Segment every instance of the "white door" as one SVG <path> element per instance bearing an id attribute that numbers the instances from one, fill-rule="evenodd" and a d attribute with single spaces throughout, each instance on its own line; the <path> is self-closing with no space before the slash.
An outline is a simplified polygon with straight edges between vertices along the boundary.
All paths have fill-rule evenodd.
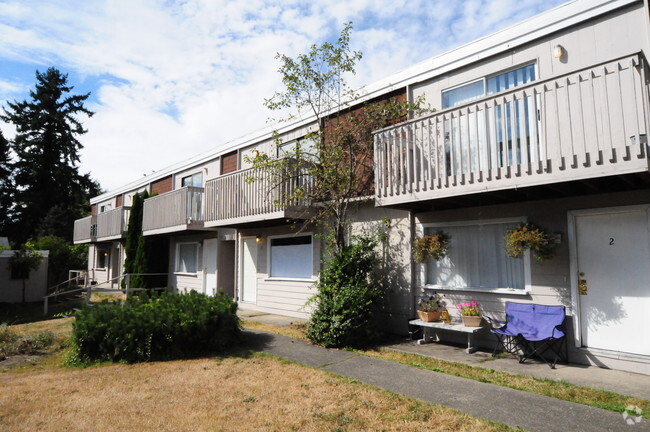
<path id="1" fill-rule="evenodd" d="M 217 292 L 217 253 L 218 239 L 207 239 L 203 241 L 203 255 L 204 293 L 213 297 Z"/>
<path id="2" fill-rule="evenodd" d="M 257 250 L 258 246 L 255 237 L 248 237 L 246 238 L 242 238 L 241 259 L 240 295 L 240 299 L 245 302 L 255 303 L 257 298 L 256 296 L 257 272 Z"/>
<path id="3" fill-rule="evenodd" d="M 631 207 L 597 213 L 576 212 L 575 221 L 577 250 L 578 294 L 582 346 L 635 354 L 650 355 L 650 338 L 647 333 L 647 320 L 650 313 L 650 260 L 649 207 Z"/>

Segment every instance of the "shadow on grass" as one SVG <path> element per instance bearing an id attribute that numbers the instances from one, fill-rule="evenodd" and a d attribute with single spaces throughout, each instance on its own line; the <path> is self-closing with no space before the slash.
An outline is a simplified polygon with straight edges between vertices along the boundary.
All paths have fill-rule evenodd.
<path id="1" fill-rule="evenodd" d="M 71 311 L 82 307 L 84 303 L 83 299 L 76 298 L 74 299 L 63 300 L 50 303 L 47 316 L 43 314 L 43 302 L 36 302 L 20 304 L 0 303 L 0 323 L 6 323 L 10 325 L 31 323 L 49 320 L 59 318 L 55 315 Z"/>

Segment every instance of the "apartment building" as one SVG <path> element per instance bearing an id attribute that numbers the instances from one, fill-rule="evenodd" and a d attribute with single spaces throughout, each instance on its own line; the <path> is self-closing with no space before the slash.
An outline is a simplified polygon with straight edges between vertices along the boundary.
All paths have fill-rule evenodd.
<path id="1" fill-rule="evenodd" d="M 443 294 L 448 305 L 475 299 L 487 315 L 502 316 L 505 301 L 563 304 L 567 307 L 571 361 L 650 373 L 650 340 L 644 332 L 643 316 L 650 308 L 650 183 L 647 134 L 650 104 L 648 89 L 649 16 L 647 2 L 632 0 L 576 0 L 409 68 L 363 89 L 364 101 L 378 101 L 390 95 L 414 100 L 421 96 L 435 111 L 375 132 L 374 199 L 359 205 L 353 229 L 384 226 L 391 246 L 382 253 L 391 277 L 386 300 L 385 329 L 404 334 L 419 297 L 434 292 Z M 240 302 L 240 307 L 298 317 L 309 316 L 307 302 L 319 273 L 322 249 L 315 230 L 296 232 L 288 221 L 302 218 L 304 205 L 290 208 L 274 205 L 265 182 L 246 182 L 253 173 L 244 156 L 255 150 L 277 155 L 272 127 L 182 162 L 92 199 L 93 214 L 75 223 L 75 243 L 90 243 L 89 266 L 97 282 L 119 279 L 124 258 L 124 236 L 132 194 L 145 189 L 158 194 L 144 202 L 143 235 L 163 236 L 169 243 L 169 284 L 179 291 L 227 292 Z M 527 254 L 521 259 L 508 258 L 503 251 L 504 232 L 521 222 L 535 222 L 554 234 L 558 245 L 555 257 L 540 264 Z M 416 265 L 410 257 L 413 239 L 440 229 L 450 234 L 450 253 L 445 259 Z M 313 118 L 306 117 L 276 127 L 285 145 L 290 145 L 316 126 Z M 487 334 L 482 343 L 492 343 Z"/>

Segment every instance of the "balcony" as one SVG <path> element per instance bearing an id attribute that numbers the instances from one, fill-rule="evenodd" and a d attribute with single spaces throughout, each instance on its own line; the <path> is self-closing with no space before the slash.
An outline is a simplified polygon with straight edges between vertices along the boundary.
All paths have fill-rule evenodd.
<path id="1" fill-rule="evenodd" d="M 634 55 L 545 81 L 538 81 L 476 101 L 442 111 L 375 132 L 375 184 L 377 205 L 392 205 L 500 190 L 635 173 L 648 173 L 648 109 L 647 65 L 643 57 Z"/>
<path id="2" fill-rule="evenodd" d="M 96 240 L 97 229 L 96 220 L 96 216 L 90 216 L 83 218 L 74 221 L 73 240 L 74 244 L 79 244 L 95 242 Z"/>
<path id="3" fill-rule="evenodd" d="M 98 241 L 107 241 L 121 239 L 125 237 L 130 213 L 130 207 L 118 207 L 118 208 L 97 214 L 96 220 L 97 218 L 96 239 Z"/>
<path id="4" fill-rule="evenodd" d="M 252 169 L 246 169 L 219 177 L 206 182 L 206 227 L 226 226 L 235 227 L 255 222 L 304 218 L 307 214 L 309 204 L 307 200 L 299 200 L 288 205 L 282 202 L 281 197 L 293 194 L 297 187 L 308 191 L 312 186 L 312 180 L 304 176 L 298 176 L 282 184 L 278 184 L 270 177 Z"/>
<path id="5" fill-rule="evenodd" d="M 199 230 L 203 229 L 203 199 L 204 189 L 197 187 L 185 187 L 149 198 L 144 201 L 143 212 L 143 222 L 142 227 L 144 235 L 151 235 L 192 230 Z"/>

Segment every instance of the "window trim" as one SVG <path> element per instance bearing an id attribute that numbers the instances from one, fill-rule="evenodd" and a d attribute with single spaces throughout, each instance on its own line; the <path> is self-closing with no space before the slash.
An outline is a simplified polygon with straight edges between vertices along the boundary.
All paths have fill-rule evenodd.
<path id="1" fill-rule="evenodd" d="M 107 270 L 110 259 L 110 255 L 111 253 L 110 248 L 105 248 L 97 247 L 96 250 L 94 267 L 92 267 L 96 270 Z M 103 254 L 104 258 L 104 265 L 103 267 L 99 267 L 100 261 L 99 263 L 100 258 Z"/>
<path id="2" fill-rule="evenodd" d="M 269 236 L 267 238 L 268 245 L 267 250 L 267 277 L 263 279 L 266 281 L 284 281 L 307 282 L 314 283 L 316 282 L 314 265 L 314 237 L 312 232 L 304 232 L 306 233 L 277 235 Z M 271 276 L 272 269 L 271 250 L 272 250 L 271 241 L 279 238 L 306 237 L 310 237 L 311 244 L 310 253 L 311 273 L 311 277 L 307 278 L 296 278 L 280 276 Z"/>
<path id="3" fill-rule="evenodd" d="M 176 255 L 174 271 L 174 275 L 193 276 L 197 276 L 199 272 L 199 258 L 200 242 L 194 241 L 187 241 L 181 242 L 176 243 Z M 181 245 L 188 245 L 186 244 L 196 245 L 195 255 L 196 259 L 196 272 L 184 272 L 179 270 L 180 260 L 180 249 Z"/>
<path id="4" fill-rule="evenodd" d="M 522 295 L 530 295 L 532 291 L 531 274 L 531 260 L 530 251 L 526 250 L 522 258 L 524 266 L 524 289 L 506 288 L 484 289 L 469 287 L 463 288 L 445 287 L 427 283 L 427 263 L 416 263 L 419 268 L 419 285 L 422 290 L 430 290 L 452 292 L 467 292 L 497 294 Z M 443 222 L 421 223 L 417 225 L 417 236 L 423 236 L 426 228 L 439 228 L 459 226 L 474 226 L 515 223 L 527 223 L 528 217 L 512 217 L 510 218 L 504 218 Z"/>
<path id="5" fill-rule="evenodd" d="M 454 90 L 464 86 L 469 85 L 481 81 L 483 82 L 483 94 L 478 100 L 485 98 L 489 96 L 492 97 L 500 94 L 504 92 L 510 91 L 516 88 L 507 89 L 500 92 L 489 95 L 487 86 L 488 82 L 488 79 L 511 72 L 518 69 L 533 65 L 535 69 L 535 80 L 530 82 L 534 82 L 539 80 L 539 59 L 535 57 L 535 59 L 515 65 L 493 73 L 484 75 L 481 77 L 476 79 L 472 79 L 464 82 L 441 90 L 440 93 L 440 102 L 441 110 L 446 110 L 455 108 L 474 102 L 474 100 L 463 103 L 455 106 L 443 107 L 443 95 L 445 92 Z"/>
<path id="6" fill-rule="evenodd" d="M 191 187 L 204 187 L 205 181 L 204 182 L 203 170 L 200 170 L 196 172 L 195 173 L 186 175 L 181 177 L 180 186 L 181 188 L 186 187 L 188 187 L 188 186 L 183 185 L 184 180 L 188 178 L 192 178 L 197 175 L 201 174 L 201 186 L 188 185 Z"/>

